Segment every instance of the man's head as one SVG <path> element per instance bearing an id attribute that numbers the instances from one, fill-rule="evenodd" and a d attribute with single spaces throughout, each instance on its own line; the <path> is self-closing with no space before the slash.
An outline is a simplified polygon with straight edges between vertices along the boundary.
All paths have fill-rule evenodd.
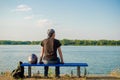
<path id="1" fill-rule="evenodd" d="M 52 37 L 54 38 L 55 36 L 55 30 L 53 29 L 48 29 L 47 33 L 49 38 Z"/>

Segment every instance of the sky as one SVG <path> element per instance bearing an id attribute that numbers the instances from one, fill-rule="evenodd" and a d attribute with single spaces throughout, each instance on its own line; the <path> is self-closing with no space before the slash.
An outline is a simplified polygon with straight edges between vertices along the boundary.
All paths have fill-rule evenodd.
<path id="1" fill-rule="evenodd" d="M 57 39 L 66 39 L 93 40 L 99 40 L 103 39 L 110 40 L 120 40 L 120 0 L 0 0 L 0 40 L 21 40 L 26 41 L 26 40 L 30 41 L 37 40 L 42 40 L 47 37 L 47 30 L 52 28 L 55 29 Z"/>

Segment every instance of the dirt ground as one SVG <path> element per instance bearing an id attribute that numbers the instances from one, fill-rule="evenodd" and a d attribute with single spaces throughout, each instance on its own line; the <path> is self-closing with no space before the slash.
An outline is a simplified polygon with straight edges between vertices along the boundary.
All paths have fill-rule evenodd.
<path id="1" fill-rule="evenodd" d="M 0 80 L 120 80 L 120 75 L 113 74 L 111 75 L 94 75 L 96 74 L 92 75 L 87 75 L 87 77 L 83 77 L 83 76 L 79 78 L 76 76 L 65 75 L 61 75 L 61 77 L 59 78 L 55 78 L 54 75 L 52 75 L 48 78 L 47 79 L 42 76 L 44 75 L 34 75 L 30 78 L 29 79 L 26 75 L 25 78 L 21 79 L 14 79 L 10 74 L 10 72 L 6 72 L 6 73 L 0 75 Z"/>
<path id="2" fill-rule="evenodd" d="M 0 80 L 120 80 L 120 76 L 90 76 L 78 78 L 78 77 L 62 76 L 59 78 L 51 77 L 47 78 L 47 79 L 42 76 L 43 77 L 38 76 L 40 77 L 36 76 L 33 76 L 30 78 L 27 77 L 22 79 L 15 79 L 11 76 L 9 75 L 5 76 L 7 75 L 1 75 L 0 78 Z"/>

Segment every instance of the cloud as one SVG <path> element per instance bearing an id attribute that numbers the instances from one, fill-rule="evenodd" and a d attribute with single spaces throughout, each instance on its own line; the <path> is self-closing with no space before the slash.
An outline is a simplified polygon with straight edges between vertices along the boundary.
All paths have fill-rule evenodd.
<path id="1" fill-rule="evenodd" d="M 22 5 L 18 5 L 16 9 L 15 10 L 15 11 L 19 11 L 26 12 L 32 10 L 32 8 L 27 5 L 20 4 Z"/>
<path id="2" fill-rule="evenodd" d="M 49 27 L 53 26 L 53 25 L 52 21 L 51 21 L 47 19 L 41 19 L 37 21 L 37 25 L 41 27 Z"/>
<path id="3" fill-rule="evenodd" d="M 24 17 L 25 20 L 29 20 L 33 19 L 34 16 L 32 15 L 33 16 L 28 16 Z"/>

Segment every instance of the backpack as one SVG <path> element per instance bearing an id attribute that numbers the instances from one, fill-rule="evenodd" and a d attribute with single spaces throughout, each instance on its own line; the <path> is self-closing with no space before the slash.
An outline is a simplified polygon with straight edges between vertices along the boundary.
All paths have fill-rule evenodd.
<path id="1" fill-rule="evenodd" d="M 14 69 L 11 74 L 13 78 L 24 78 L 24 67 L 19 65 L 23 64 L 22 63 L 20 60 L 17 67 L 17 69 Z"/>
<path id="2" fill-rule="evenodd" d="M 28 58 L 29 63 L 32 64 L 36 64 L 38 59 L 36 55 L 35 54 L 31 54 Z"/>

